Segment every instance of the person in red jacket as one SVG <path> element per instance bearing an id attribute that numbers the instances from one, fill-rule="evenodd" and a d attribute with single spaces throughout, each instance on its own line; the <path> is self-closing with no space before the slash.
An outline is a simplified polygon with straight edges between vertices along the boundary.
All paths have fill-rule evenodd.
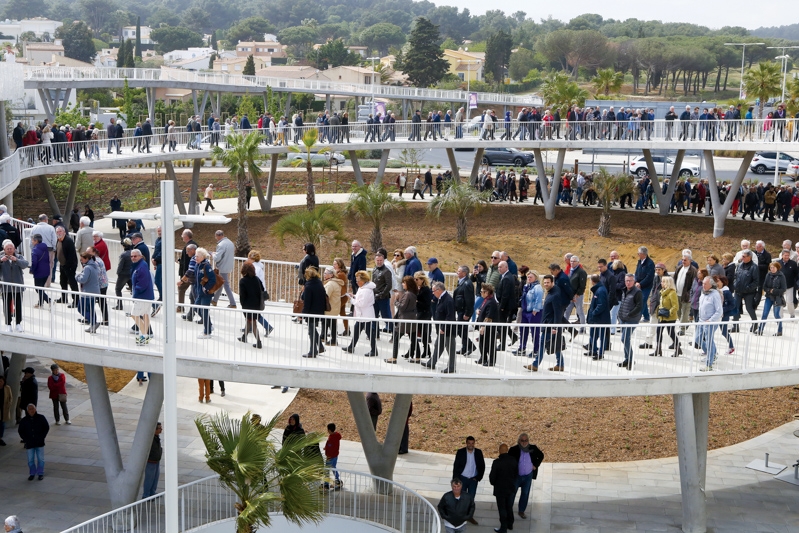
<path id="1" fill-rule="evenodd" d="M 51 366 L 51 376 L 48 377 L 49 398 L 52 400 L 54 411 L 55 424 L 60 426 L 60 420 L 59 403 L 63 414 L 64 418 L 67 425 L 71 425 L 67 404 L 66 379 L 65 374 L 60 372 L 58 365 L 54 363 Z"/>
<path id="2" fill-rule="evenodd" d="M 341 483 L 338 470 L 336 468 L 340 448 L 341 434 L 336 431 L 336 425 L 332 423 L 327 424 L 328 438 L 324 446 L 325 460 L 325 467 L 333 470 L 335 479 L 335 490 L 340 489 Z M 325 490 L 330 490 L 330 485 L 326 481 L 324 485 Z"/>

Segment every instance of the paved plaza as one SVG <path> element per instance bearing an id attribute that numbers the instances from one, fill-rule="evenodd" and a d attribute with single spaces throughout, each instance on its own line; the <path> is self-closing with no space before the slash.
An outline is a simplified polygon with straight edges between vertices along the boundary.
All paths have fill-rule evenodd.
<path id="1" fill-rule="evenodd" d="M 534 488 L 527 521 L 517 518 L 514 530 L 533 533 L 566 532 L 573 533 L 680 532 L 681 508 L 678 461 L 674 458 L 619 463 L 559 464 L 544 463 Z M 0 449 L 0 464 L 4 465 L 0 483 L 0 515 L 19 514 L 26 532 L 55 533 L 110 510 L 99 447 L 86 385 L 70 378 L 68 390 L 72 425 L 52 426 L 46 445 L 46 479 L 27 482 L 26 456 L 12 426 L 6 430 L 6 447 Z M 770 461 L 790 465 L 799 457 L 799 440 L 792 433 L 799 429 L 799 421 L 788 423 L 750 441 L 708 453 L 707 482 L 708 530 L 716 533 L 789 532 L 799 531 L 799 487 L 776 480 L 772 476 L 745 468 L 749 462 L 770 452 Z M 181 484 L 210 475 L 203 459 L 203 448 L 192 421 L 197 414 L 222 409 L 239 416 L 249 408 L 267 417 L 285 408 L 293 397 L 294 388 L 287 395 L 263 386 L 226 383 L 226 398 L 220 398 L 218 384 L 211 404 L 199 404 L 195 398 L 196 380 L 179 378 L 179 479 Z M 398 458 L 394 480 L 416 490 L 436 504 L 451 478 L 452 455 L 413 451 Z M 144 389 L 134 382 L 117 394 L 111 396 L 123 458 L 131 446 Z M 481 526 L 469 526 L 469 532 L 489 533 L 498 525 L 497 512 L 487 479 L 478 488 L 476 518 Z M 343 441 L 339 468 L 369 472 L 359 442 Z M 41 411 L 52 423 L 52 414 L 43 377 L 51 361 L 28 359 L 39 377 Z M 496 453 L 492 450 L 484 450 L 487 457 Z M 159 490 L 163 489 L 163 466 Z"/>

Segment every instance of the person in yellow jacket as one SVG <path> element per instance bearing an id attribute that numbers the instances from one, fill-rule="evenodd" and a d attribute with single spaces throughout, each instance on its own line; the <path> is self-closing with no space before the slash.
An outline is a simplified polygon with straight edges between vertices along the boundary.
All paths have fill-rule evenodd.
<path id="1" fill-rule="evenodd" d="M 661 281 L 661 294 L 659 307 L 656 312 L 658 317 L 658 321 L 661 326 L 657 330 L 655 350 L 650 356 L 663 356 L 663 351 L 661 346 L 664 329 L 672 339 L 672 344 L 667 348 L 672 357 L 676 357 L 682 354 L 682 352 L 674 325 L 677 321 L 679 306 L 679 299 L 676 292 L 674 280 L 672 277 L 664 276 Z"/>

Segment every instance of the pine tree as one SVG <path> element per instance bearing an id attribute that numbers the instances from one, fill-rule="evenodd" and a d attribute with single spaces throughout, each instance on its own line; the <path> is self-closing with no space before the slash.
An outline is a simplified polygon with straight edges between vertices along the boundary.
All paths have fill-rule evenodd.
<path id="1" fill-rule="evenodd" d="M 116 64 L 118 68 L 125 68 L 126 56 L 126 42 L 121 40 L 119 45 L 117 57 Z"/>
<path id="2" fill-rule="evenodd" d="M 141 38 L 141 16 L 137 17 L 135 41 L 135 57 L 142 59 L 142 52 L 141 45 L 142 47 Z"/>
<path id="3" fill-rule="evenodd" d="M 125 56 L 125 63 L 124 68 L 135 68 L 134 52 L 133 50 L 134 46 L 131 40 L 129 38 L 126 43 Z"/>
<path id="4" fill-rule="evenodd" d="M 485 54 L 485 64 L 488 71 L 493 74 L 493 78 L 497 84 L 501 84 L 504 77 L 505 71 L 509 63 L 513 42 L 510 34 L 501 30 L 488 37 Z"/>
<path id="5" fill-rule="evenodd" d="M 213 50 L 218 50 L 217 39 L 215 31 L 214 30 L 211 34 L 210 45 Z"/>
<path id="6" fill-rule="evenodd" d="M 255 76 L 255 66 L 254 59 L 253 55 L 249 55 L 245 65 L 242 71 L 243 75 Z"/>
<path id="7" fill-rule="evenodd" d="M 425 17 L 418 17 L 409 37 L 409 48 L 402 60 L 402 69 L 409 79 L 415 86 L 423 88 L 431 86 L 441 80 L 445 75 L 448 69 L 448 63 L 443 57 L 443 52 L 440 48 L 441 39 L 438 26 L 433 24 Z"/>

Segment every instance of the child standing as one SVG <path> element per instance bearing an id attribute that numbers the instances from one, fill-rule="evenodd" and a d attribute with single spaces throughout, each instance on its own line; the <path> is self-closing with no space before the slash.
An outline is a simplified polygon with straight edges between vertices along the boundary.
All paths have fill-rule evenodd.
<path id="1" fill-rule="evenodd" d="M 336 431 L 336 425 L 332 423 L 327 424 L 328 438 L 324 446 L 325 460 L 325 466 L 333 470 L 335 478 L 335 485 L 334 489 L 340 489 L 341 483 L 339 473 L 336 469 L 339 452 L 341 438 L 341 434 Z M 326 482 L 324 486 L 326 490 L 330 489 L 329 483 Z"/>

